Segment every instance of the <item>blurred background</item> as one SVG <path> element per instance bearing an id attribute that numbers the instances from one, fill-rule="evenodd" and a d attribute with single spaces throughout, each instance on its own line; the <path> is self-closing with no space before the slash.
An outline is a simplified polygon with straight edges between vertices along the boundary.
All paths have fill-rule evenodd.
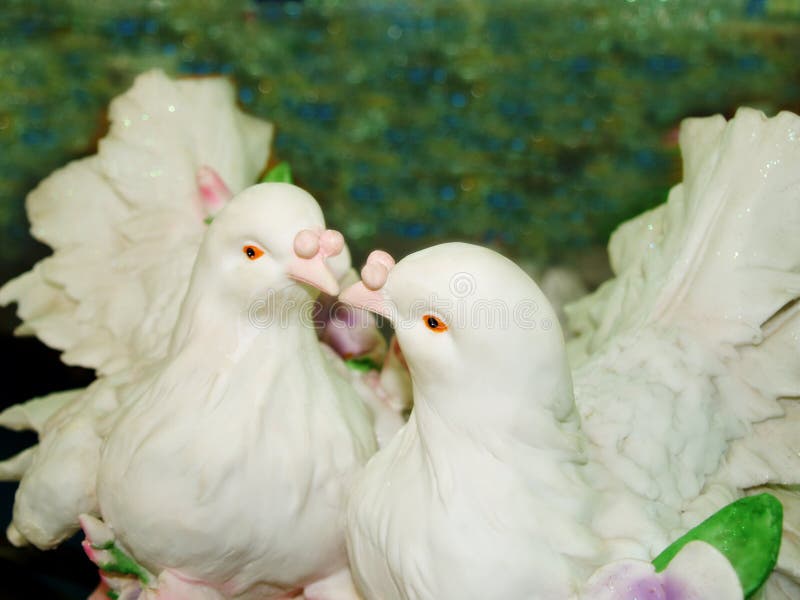
<path id="1" fill-rule="evenodd" d="M 800 113 L 800 0 L 451 0 L 258 2 L 253 0 L 0 0 L 0 282 L 20 273 L 49 252 L 28 236 L 24 196 L 55 168 L 91 152 L 105 129 L 105 109 L 110 99 L 126 90 L 138 73 L 157 66 L 176 76 L 228 75 L 235 80 L 243 108 L 278 125 L 275 152 L 291 164 L 297 180 L 321 201 L 329 222 L 346 234 L 357 262 L 378 245 L 400 255 L 443 240 L 458 239 L 487 244 L 537 270 L 556 263 L 573 268 L 590 287 L 608 276 L 604 246 L 612 229 L 623 220 L 664 200 L 669 187 L 681 179 L 676 130 L 682 118 L 720 113 L 731 117 L 739 105 L 755 106 L 770 114 L 786 108 Z M 17 551 L 0 543 L 0 598 L 84 598 L 97 578 L 74 542 L 55 552 Z M 35 341 L 10 337 L 16 322 L 12 306 L 0 312 L 5 406 L 39 394 L 89 383 L 92 373 L 62 366 L 56 354 Z M 30 436 L 2 434 L 0 448 L 4 456 L 31 443 Z M 0 523 L 7 523 L 15 485 L 1 484 Z"/>

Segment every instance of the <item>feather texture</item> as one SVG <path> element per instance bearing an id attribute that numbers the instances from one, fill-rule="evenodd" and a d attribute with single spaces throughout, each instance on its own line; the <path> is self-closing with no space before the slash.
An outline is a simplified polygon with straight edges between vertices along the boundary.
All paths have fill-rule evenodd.
<path id="1" fill-rule="evenodd" d="M 65 363 L 97 369 L 99 378 L 89 389 L 62 392 L 14 406 L 0 414 L 0 425 L 15 429 L 34 429 L 40 436 L 40 444 L 0 464 L 0 475 L 21 480 L 9 535 L 17 544 L 28 542 L 47 548 L 59 543 L 78 529 L 78 514 L 98 512 L 94 488 L 101 444 L 113 425 L 130 381 L 142 375 L 144 367 L 164 357 L 205 229 L 206 210 L 195 178 L 201 166 L 212 167 L 235 192 L 253 183 L 268 159 L 273 126 L 245 114 L 236 107 L 233 85 L 221 78 L 173 81 L 157 70 L 139 76 L 131 89 L 111 103 L 109 133 L 100 141 L 98 154 L 74 162 L 53 173 L 30 194 L 26 202 L 33 235 L 53 248 L 54 253 L 0 289 L 0 303 L 17 302 L 21 333 L 35 335 L 50 346 L 62 350 Z"/>
<path id="2" fill-rule="evenodd" d="M 798 453 L 800 374 L 800 235 L 800 117 L 787 112 L 770 119 L 757 111 L 741 108 L 729 123 L 721 117 L 685 120 L 680 131 L 684 159 L 684 181 L 672 190 L 666 203 L 622 225 L 610 240 L 609 252 L 616 277 L 590 296 L 566 308 L 577 337 L 569 351 L 577 366 L 574 375 L 577 404 L 596 459 L 641 499 L 657 526 L 648 545 L 651 552 L 667 540 L 753 487 L 768 484 L 796 485 L 800 480 Z M 780 498 L 793 509 L 797 498 L 786 493 Z M 622 534 L 613 527 L 600 531 L 606 538 Z M 603 526 L 624 522 L 611 518 L 602 520 Z"/>
<path id="3" fill-rule="evenodd" d="M 273 130 L 272 125 L 244 114 L 236 107 L 233 86 L 223 78 L 173 81 L 160 72 L 155 71 L 139 76 L 130 90 L 112 102 L 109 113 L 110 131 L 100 142 L 98 154 L 72 163 L 49 176 L 26 199 L 33 236 L 52 247 L 55 253 L 0 289 L 0 304 L 16 302 L 24 327 L 19 331 L 34 333 L 47 344 L 62 351 L 65 363 L 97 369 L 100 374 L 116 373 L 143 358 L 163 357 L 204 231 L 206 213 L 195 178 L 200 166 L 211 165 L 234 193 L 253 183 L 267 161 Z"/>
<path id="4" fill-rule="evenodd" d="M 369 464 L 352 493 L 348 515 L 350 557 L 358 580 L 369 598 L 569 598 L 586 572 L 618 558 L 651 559 L 673 540 L 738 497 L 769 483 L 791 519 L 800 507 L 794 488 L 800 481 L 797 458 L 800 343 L 797 302 L 800 283 L 800 117 L 785 112 L 770 120 L 757 111 L 742 108 L 730 122 L 719 116 L 685 121 L 681 129 L 685 181 L 671 190 L 666 203 L 621 226 L 608 245 L 616 277 L 566 310 L 576 336 L 569 344 L 570 370 L 566 366 L 564 343 L 542 291 L 522 272 L 510 269 L 506 258 L 477 247 L 446 243 L 414 254 L 397 263 L 379 253 L 364 281 L 343 292 L 342 299 L 391 317 L 413 379 L 415 407 L 408 425 Z M 777 599 L 796 590 L 798 565 L 795 526 L 789 521 L 776 576 L 769 586 Z M 476 309 L 490 306 L 514 310 L 515 321 L 504 326 L 475 319 Z M 472 481 L 480 481 L 460 504 L 439 507 Z M 532 303 L 538 308 L 533 324 L 515 309 Z M 498 526 L 497 512 L 514 516 L 511 532 Z M 465 296 L 452 283 L 467 274 L 471 283 Z M 548 519 L 525 533 L 526 524 L 542 514 Z M 467 454 L 465 448 L 484 453 L 488 465 Z M 503 568 L 484 567 L 505 560 Z"/>

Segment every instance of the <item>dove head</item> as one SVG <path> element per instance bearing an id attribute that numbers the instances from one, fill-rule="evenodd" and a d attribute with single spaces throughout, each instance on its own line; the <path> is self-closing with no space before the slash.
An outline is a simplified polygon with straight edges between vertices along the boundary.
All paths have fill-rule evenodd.
<path id="1" fill-rule="evenodd" d="M 284 183 L 263 183 L 246 189 L 231 200 L 210 224 L 197 258 L 189 294 L 229 314 L 228 308 L 239 314 L 246 314 L 254 302 L 261 301 L 265 310 L 287 310 L 287 305 L 300 306 L 315 298 L 320 291 L 335 295 L 339 292 L 337 278 L 327 261 L 343 254 L 344 244 L 341 233 L 326 229 L 321 209 L 313 197 L 296 186 Z"/>
<path id="2" fill-rule="evenodd" d="M 483 247 L 460 243 L 449 243 L 432 247 L 410 255 L 396 264 L 386 252 L 372 252 L 362 272 L 362 280 L 341 293 L 340 300 L 381 314 L 391 321 L 414 382 L 415 406 L 422 400 L 435 406 L 436 411 L 452 420 L 474 418 L 487 423 L 493 418 L 510 424 L 533 403 L 562 420 L 573 410 L 571 380 L 561 331 L 554 311 L 539 288 L 521 268 L 501 255 Z"/>

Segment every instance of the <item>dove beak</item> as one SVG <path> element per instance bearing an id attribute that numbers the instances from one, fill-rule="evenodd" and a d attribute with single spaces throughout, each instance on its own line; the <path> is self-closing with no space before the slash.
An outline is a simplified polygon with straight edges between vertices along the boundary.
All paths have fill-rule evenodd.
<path id="1" fill-rule="evenodd" d="M 295 256 L 292 260 L 287 271 L 288 276 L 292 279 L 309 285 L 328 295 L 335 296 L 339 293 L 339 285 L 337 279 L 321 254 L 318 254 L 308 259 Z"/>
<path id="2" fill-rule="evenodd" d="M 339 301 L 357 308 L 362 308 L 383 316 L 392 321 L 393 313 L 391 309 L 391 305 L 379 290 L 369 290 L 361 280 L 345 289 L 339 296 Z"/>

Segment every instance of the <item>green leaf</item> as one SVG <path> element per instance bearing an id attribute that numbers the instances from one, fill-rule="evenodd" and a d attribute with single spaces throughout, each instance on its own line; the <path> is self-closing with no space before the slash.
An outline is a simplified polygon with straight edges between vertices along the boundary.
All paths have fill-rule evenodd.
<path id="1" fill-rule="evenodd" d="M 289 163 L 285 162 L 280 162 L 267 172 L 261 182 L 274 182 L 293 183 L 291 169 Z"/>
<path id="2" fill-rule="evenodd" d="M 106 548 L 111 554 L 113 558 L 113 562 L 97 565 L 104 571 L 125 575 L 132 575 L 138 578 L 144 584 L 150 583 L 150 574 L 134 560 L 113 544 L 111 547 Z"/>
<path id="3" fill-rule="evenodd" d="M 746 598 L 752 597 L 766 581 L 776 564 L 782 536 L 783 507 L 777 498 L 769 494 L 760 494 L 739 499 L 725 507 L 691 530 L 673 543 L 652 561 L 658 573 L 664 570 L 677 553 L 690 541 L 699 540 L 710 544 L 727 558 L 738 575 Z"/>
<path id="4" fill-rule="evenodd" d="M 368 357 L 359 357 L 355 358 L 352 358 L 345 360 L 345 364 L 351 369 L 364 372 L 365 371 L 376 370 L 380 370 L 380 366 L 372 359 Z"/>

